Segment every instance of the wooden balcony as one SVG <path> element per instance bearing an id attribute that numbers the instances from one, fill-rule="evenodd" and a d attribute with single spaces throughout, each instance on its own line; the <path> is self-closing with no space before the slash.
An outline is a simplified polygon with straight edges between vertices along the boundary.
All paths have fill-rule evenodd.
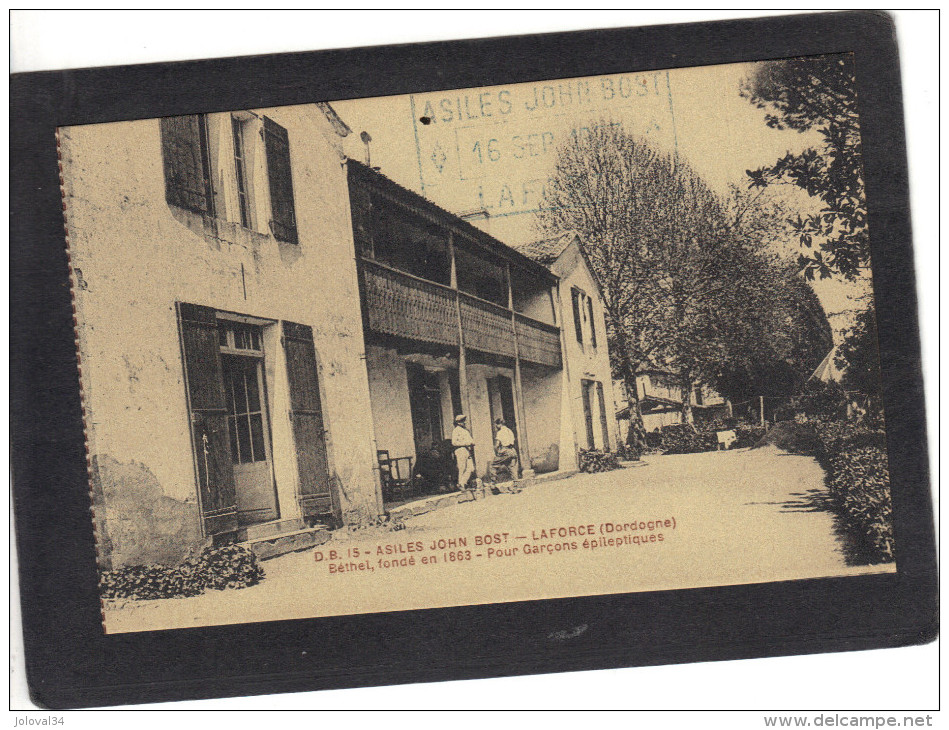
<path id="1" fill-rule="evenodd" d="M 359 264 L 367 326 L 372 332 L 433 344 L 457 347 L 460 342 L 458 321 L 460 316 L 465 348 L 512 359 L 518 353 L 521 360 L 553 367 L 561 367 L 560 331 L 558 327 L 546 324 L 449 287 L 422 279 L 363 258 Z"/>
<path id="2" fill-rule="evenodd" d="M 455 298 L 457 293 L 452 289 L 402 272 L 363 258 L 359 263 L 363 287 L 363 304 L 369 329 L 375 332 L 433 344 L 459 346 Z"/>

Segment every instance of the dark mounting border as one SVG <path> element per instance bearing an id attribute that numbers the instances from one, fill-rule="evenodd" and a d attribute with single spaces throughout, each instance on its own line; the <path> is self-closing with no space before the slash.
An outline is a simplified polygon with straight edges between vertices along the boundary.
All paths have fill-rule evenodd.
<path id="1" fill-rule="evenodd" d="M 11 439 L 14 498 L 28 678 L 35 702 L 56 708 L 208 697 L 899 646 L 930 641 L 937 633 L 937 586 L 899 69 L 892 20 L 885 13 L 862 11 L 707 23 L 565 33 L 15 75 L 11 79 Z M 896 520 L 897 574 L 795 581 L 744 586 L 614 595 L 106 636 L 101 627 L 54 132 L 56 126 L 211 111 L 817 54 L 854 51 L 856 60 Z M 590 628 L 568 643 L 547 641 L 549 633 L 583 623 Z M 218 85 L 212 79 L 241 77 L 241 85 Z"/>

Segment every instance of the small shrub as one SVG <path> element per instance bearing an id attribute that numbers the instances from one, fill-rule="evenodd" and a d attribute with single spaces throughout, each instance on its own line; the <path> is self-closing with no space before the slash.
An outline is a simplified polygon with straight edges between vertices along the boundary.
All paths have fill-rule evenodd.
<path id="1" fill-rule="evenodd" d="M 621 468 L 616 454 L 595 449 L 580 449 L 579 454 L 579 471 L 586 473 L 594 473 L 610 471 Z"/>
<path id="2" fill-rule="evenodd" d="M 732 447 L 733 449 L 742 448 L 748 448 L 752 447 L 760 441 L 766 433 L 767 429 L 761 426 L 738 425 L 733 428 L 736 434 L 736 439 Z"/>
<path id="3" fill-rule="evenodd" d="M 103 598 L 129 598 L 141 600 L 189 597 L 199 595 L 208 589 L 242 588 L 258 584 L 265 575 L 256 555 L 251 551 L 235 545 L 216 548 L 205 548 L 199 555 L 187 559 L 177 566 L 149 565 L 129 566 L 109 571 L 103 571 L 100 576 L 100 590 Z"/>
<path id="4" fill-rule="evenodd" d="M 821 450 L 821 443 L 814 424 L 810 423 L 801 423 L 794 421 L 783 421 L 776 424 L 762 436 L 754 446 L 756 448 L 773 445 L 790 453 L 795 454 L 814 456 Z"/>
<path id="5" fill-rule="evenodd" d="M 661 431 L 656 430 L 656 431 L 647 432 L 646 437 L 646 445 L 651 449 L 661 449 L 663 441 Z"/>
<path id="6" fill-rule="evenodd" d="M 696 431 L 690 424 L 674 424 L 663 427 L 660 432 L 662 437 L 663 454 L 681 454 L 696 453 L 708 451 L 714 451 L 718 449 L 718 443 L 715 431 Z"/>

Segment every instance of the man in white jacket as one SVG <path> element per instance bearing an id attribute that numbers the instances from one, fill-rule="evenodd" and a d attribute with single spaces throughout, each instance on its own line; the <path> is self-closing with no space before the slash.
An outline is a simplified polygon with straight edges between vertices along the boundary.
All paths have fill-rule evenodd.
<path id="1" fill-rule="evenodd" d="M 455 419 L 455 425 L 452 435 L 452 441 L 458 474 L 458 489 L 466 489 L 469 481 L 474 471 L 474 465 L 472 455 L 472 449 L 474 442 L 471 434 L 467 427 L 467 417 L 459 414 Z"/>
<path id="2" fill-rule="evenodd" d="M 491 464 L 489 475 L 490 481 L 496 484 L 499 480 L 499 475 L 502 471 L 507 476 L 506 481 L 513 481 L 517 479 L 518 473 L 518 456 L 515 447 L 516 440 L 513 432 L 506 424 L 503 419 L 499 418 L 495 420 L 495 457 Z"/>

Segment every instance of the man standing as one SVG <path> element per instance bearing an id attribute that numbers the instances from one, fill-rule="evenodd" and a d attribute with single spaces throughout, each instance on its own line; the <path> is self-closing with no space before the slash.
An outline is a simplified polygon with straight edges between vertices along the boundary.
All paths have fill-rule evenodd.
<path id="1" fill-rule="evenodd" d="M 491 464 L 490 473 L 491 481 L 497 483 L 499 470 L 504 469 L 510 476 L 510 480 L 516 480 L 518 471 L 518 456 L 515 448 L 515 436 L 512 430 L 508 428 L 503 419 L 499 418 L 495 421 L 496 432 L 495 439 L 495 457 Z"/>
<path id="2" fill-rule="evenodd" d="M 455 425 L 452 435 L 452 441 L 458 473 L 458 487 L 463 490 L 467 489 L 468 483 L 473 473 L 474 469 L 472 450 L 474 443 L 471 433 L 467 430 L 467 419 L 465 415 L 457 415 L 455 419 Z"/>

